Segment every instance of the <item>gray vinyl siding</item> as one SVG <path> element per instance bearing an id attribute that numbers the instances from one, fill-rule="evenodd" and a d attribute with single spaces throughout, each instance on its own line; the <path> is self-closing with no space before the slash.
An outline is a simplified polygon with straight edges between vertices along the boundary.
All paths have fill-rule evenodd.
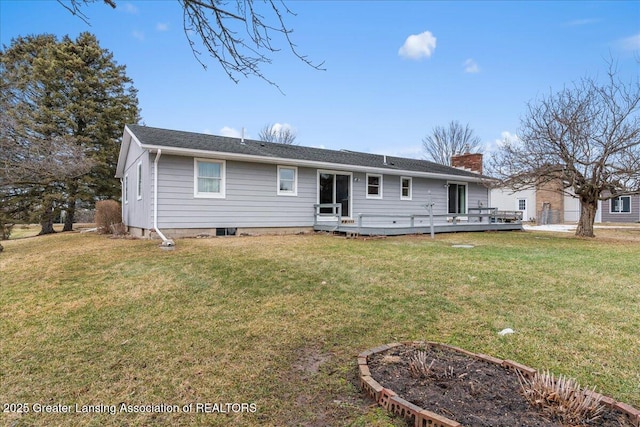
<path id="1" fill-rule="evenodd" d="M 468 183 L 467 192 L 468 190 L 468 204 L 467 208 L 489 207 L 489 192 L 488 188 L 481 184 L 477 183 Z"/>
<path id="2" fill-rule="evenodd" d="M 277 164 L 252 163 L 229 160 L 225 162 L 225 198 L 204 198 L 194 197 L 194 157 L 162 155 L 159 164 L 158 224 L 160 228 L 302 227 L 311 227 L 314 223 L 314 204 L 318 202 L 318 169 L 298 167 L 297 196 L 277 195 Z M 357 219 L 357 214 L 427 214 L 426 205 L 431 190 L 431 198 L 435 204 L 434 214 L 447 214 L 447 194 L 446 181 L 412 177 L 412 200 L 401 200 L 400 175 L 383 175 L 383 199 L 366 199 L 366 173 L 354 172 L 352 176 L 352 219 Z M 488 206 L 488 190 L 479 184 L 468 183 L 468 204 L 473 207 L 477 206 L 479 201 Z M 416 225 L 427 223 L 428 219 L 424 219 L 416 221 Z M 347 170 L 331 170 L 338 173 L 351 173 Z M 153 164 L 153 154 L 149 160 Z M 366 224 L 373 224 L 369 219 Z"/>
<path id="3" fill-rule="evenodd" d="M 298 167 L 297 196 L 287 196 L 277 195 L 277 165 L 231 161 L 227 161 L 225 166 L 226 178 L 225 198 L 194 198 L 194 157 L 162 156 L 159 163 L 159 173 L 158 224 L 160 228 L 218 228 L 241 227 L 281 227 L 312 226 L 314 217 L 313 205 L 316 201 L 316 169 Z"/>
<path id="4" fill-rule="evenodd" d="M 382 184 L 382 198 L 378 199 L 367 198 L 367 184 L 366 173 L 355 173 L 353 187 L 354 191 L 353 198 L 353 217 L 357 222 L 359 214 L 370 215 L 392 215 L 427 214 L 428 212 L 425 206 L 430 197 L 435 204 L 434 209 L 435 214 L 446 214 L 446 191 L 443 181 L 412 177 L 412 200 L 401 200 L 400 176 L 390 175 L 383 175 Z M 365 217 L 361 225 L 388 224 L 391 219 L 387 218 Z M 428 218 L 416 219 L 415 225 L 428 223 Z M 410 221 L 397 219 L 396 225 Z M 431 190 L 431 196 L 428 195 Z"/>
<path id="5" fill-rule="evenodd" d="M 412 200 L 401 200 L 401 176 L 391 175 L 383 175 L 382 192 L 382 198 L 378 199 L 366 198 L 367 182 L 365 173 L 353 173 L 353 218 L 356 222 L 359 214 L 372 215 L 396 215 L 427 214 L 426 205 L 430 199 L 434 204 L 434 215 L 447 215 L 448 207 L 446 180 L 442 180 L 413 177 L 408 174 L 402 176 L 412 178 Z M 481 202 L 483 207 L 488 207 L 488 189 L 480 184 L 472 183 L 467 183 L 468 207 L 477 207 Z M 364 217 L 362 225 L 388 224 L 392 218 Z M 429 218 L 416 218 L 414 224 L 418 226 L 428 224 Z M 410 219 L 396 219 L 396 225 L 408 225 Z"/>
<path id="6" fill-rule="evenodd" d="M 630 198 L 631 205 L 630 203 L 631 212 L 627 213 L 621 213 L 611 212 L 611 200 L 602 201 L 601 206 L 602 207 L 601 218 L 602 222 L 623 222 L 632 223 L 640 221 L 640 196 L 636 195 L 632 195 Z"/>
<path id="7" fill-rule="evenodd" d="M 148 151 L 141 149 L 136 143 L 132 142 L 129 147 L 124 172 L 124 176 L 128 177 L 127 182 L 128 186 L 127 190 L 128 194 L 127 203 L 123 198 L 122 202 L 123 210 L 123 223 L 128 226 L 143 228 L 148 229 L 152 227 L 151 213 L 152 201 L 152 177 L 150 173 L 150 160 Z M 138 165 L 142 161 L 142 198 L 138 199 L 137 195 Z"/>

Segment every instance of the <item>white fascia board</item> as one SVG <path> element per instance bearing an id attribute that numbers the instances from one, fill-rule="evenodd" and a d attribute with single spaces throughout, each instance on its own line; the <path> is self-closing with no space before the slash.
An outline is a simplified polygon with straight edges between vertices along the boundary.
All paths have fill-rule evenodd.
<path id="1" fill-rule="evenodd" d="M 124 174 L 124 170 L 126 165 L 127 156 L 130 148 L 131 141 L 134 141 L 139 147 L 143 147 L 141 143 L 129 128 L 125 124 L 121 145 L 119 152 L 118 161 L 116 168 L 115 178 L 123 178 Z"/>
<path id="2" fill-rule="evenodd" d="M 169 154 L 183 156 L 190 156 L 250 162 L 284 165 L 307 167 L 331 170 L 342 170 L 354 172 L 372 173 L 429 178 L 455 180 L 466 182 L 484 182 L 489 179 L 481 177 L 472 177 L 407 170 L 380 168 L 337 163 L 281 158 L 234 153 L 203 150 L 187 149 L 175 147 L 167 147 L 141 144 L 142 148 L 155 152 L 160 149 L 164 155 Z"/>

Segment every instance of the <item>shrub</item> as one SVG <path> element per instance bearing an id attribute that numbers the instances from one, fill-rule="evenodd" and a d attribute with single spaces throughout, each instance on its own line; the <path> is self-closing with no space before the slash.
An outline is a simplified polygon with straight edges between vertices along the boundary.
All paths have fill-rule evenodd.
<path id="1" fill-rule="evenodd" d="M 97 201 L 96 206 L 95 221 L 98 232 L 105 234 L 109 234 L 113 232 L 114 226 L 122 223 L 121 209 L 119 203 L 113 200 Z"/>

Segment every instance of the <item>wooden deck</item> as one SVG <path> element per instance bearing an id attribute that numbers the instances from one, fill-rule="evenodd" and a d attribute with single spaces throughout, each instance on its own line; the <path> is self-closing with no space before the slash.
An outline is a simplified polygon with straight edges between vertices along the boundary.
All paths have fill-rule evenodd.
<path id="1" fill-rule="evenodd" d="M 343 233 L 350 235 L 375 236 L 392 236 L 414 234 L 425 234 L 490 231 L 523 231 L 521 219 L 517 214 L 506 214 L 494 208 L 479 208 L 469 209 L 470 213 L 461 215 L 403 214 L 394 215 L 384 214 L 357 214 L 354 219 L 345 219 L 341 217 L 340 205 L 334 204 L 315 205 L 316 211 L 314 230 L 321 231 Z M 321 208 L 333 208 L 332 213 L 321 213 Z"/>

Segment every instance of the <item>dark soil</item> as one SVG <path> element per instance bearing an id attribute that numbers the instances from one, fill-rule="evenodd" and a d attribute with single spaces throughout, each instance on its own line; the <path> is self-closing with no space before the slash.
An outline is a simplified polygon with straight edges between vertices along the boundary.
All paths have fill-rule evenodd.
<path id="1" fill-rule="evenodd" d="M 416 405 L 469 427 L 556 427 L 563 426 L 559 421 L 546 418 L 524 398 L 518 378 L 515 372 L 499 365 L 475 358 L 450 349 L 429 346 L 419 348 L 412 346 L 399 346 L 381 353 L 376 353 L 369 357 L 368 365 L 373 378 L 384 387 L 393 390 L 400 397 Z M 601 419 L 583 426 L 611 427 L 631 426 L 624 414 L 616 410 L 607 408 Z M 427 376 L 412 374 L 409 368 L 410 362 L 418 350 L 427 351 L 427 366 L 433 362 Z"/>

